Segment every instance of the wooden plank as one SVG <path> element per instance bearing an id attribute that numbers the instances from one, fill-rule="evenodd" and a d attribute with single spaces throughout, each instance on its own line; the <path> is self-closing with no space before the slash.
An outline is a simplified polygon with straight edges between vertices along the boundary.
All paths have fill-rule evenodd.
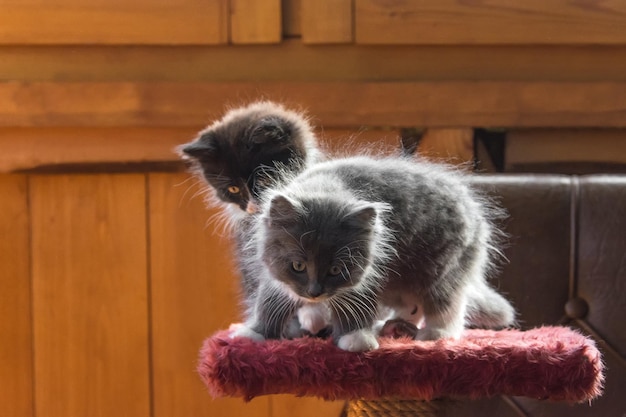
<path id="1" fill-rule="evenodd" d="M 626 129 L 524 129 L 508 131 L 506 139 L 505 160 L 507 170 L 518 165 L 525 165 L 567 162 L 608 163 L 617 164 L 626 164 Z"/>
<path id="2" fill-rule="evenodd" d="M 217 46 L 209 48 L 194 46 L 159 47 L 137 46 L 49 46 L 37 48 L 25 46 L 3 46 L 0 50 L 0 79 L 22 81 L 122 81 L 229 82 L 245 80 L 264 81 L 362 81 L 465 81 L 480 80 L 503 81 L 556 81 L 561 82 L 626 81 L 626 47 L 532 46 L 448 46 L 444 47 L 387 45 L 383 47 L 344 44 L 308 46 L 297 39 L 287 39 L 279 44 L 259 45 Z"/>
<path id="3" fill-rule="evenodd" d="M 0 155 L 0 172 L 7 172 L 23 170 L 44 169 L 59 165 L 68 167 L 89 164 L 134 164 L 167 162 L 180 160 L 174 150 L 176 146 L 189 141 L 196 135 L 196 128 L 116 128 L 82 128 L 48 127 L 45 128 L 8 128 L 0 129 L 0 147 L 3 151 Z"/>
<path id="4" fill-rule="evenodd" d="M 310 44 L 333 43 L 351 43 L 353 40 L 353 4 L 352 0 L 302 0 L 302 39 L 304 43 Z"/>
<path id="5" fill-rule="evenodd" d="M 29 216 L 27 182 L 26 175 L 0 175 L 0 236 L 0 292 L 2 300 L 0 304 L 0 334 L 2 338 L 0 345 L 0 415 L 33 417 L 33 367 L 32 362 L 33 348 L 31 314 Z"/>
<path id="6" fill-rule="evenodd" d="M 487 44 L 544 44 L 613 45 L 626 43 L 626 3 L 620 0 L 597 1 L 539 0 L 529 0 L 521 2 L 512 2 L 508 0 L 493 0 L 476 2 L 448 0 L 394 1 L 368 0 L 356 0 L 356 41 L 360 44 L 416 44 L 447 45 L 462 44 L 466 45 Z"/>
<path id="7" fill-rule="evenodd" d="M 256 44 L 279 43 L 282 38 L 281 0 L 230 0 L 230 39 L 232 44 Z"/>
<path id="8" fill-rule="evenodd" d="M 163 417 L 177 415 L 240 415 L 259 417 L 267 416 L 269 412 L 268 397 L 261 397 L 247 404 L 239 399 L 227 399 L 211 400 L 195 370 L 197 355 L 203 340 L 217 330 L 228 328 L 229 324 L 239 320 L 238 280 L 234 270 L 234 263 L 227 237 L 219 235 L 220 225 L 213 222 L 217 212 L 205 209 L 199 181 L 186 174 L 153 173 L 149 175 L 150 246 L 153 361 L 154 417 Z"/>
<path id="9" fill-rule="evenodd" d="M 473 129 L 469 128 L 428 128 L 425 132 L 419 143 L 418 150 L 419 154 L 435 160 L 442 160 L 451 163 L 462 163 L 472 162 L 474 158 L 473 135 Z"/>
<path id="10" fill-rule="evenodd" d="M 30 198 L 32 209 L 32 258 L 35 356 L 35 411 L 38 416 L 85 416 L 106 417 L 118 415 L 150 416 L 147 282 L 146 209 L 145 179 L 143 175 L 129 175 L 65 175 L 33 176 L 30 185 Z"/>
<path id="11" fill-rule="evenodd" d="M 160 1 L 140 0 L 131 2 L 120 0 L 90 0 L 89 5 L 85 2 L 69 0 L 31 0 L 27 2 L 16 0 L 4 0 L 0 12 L 0 44 L 18 44 L 41 45 L 64 44 L 163 44 L 171 45 L 188 44 L 201 44 L 205 45 L 227 43 L 227 0 L 182 0 Z"/>
<path id="12" fill-rule="evenodd" d="M 420 126 L 443 127 L 492 126 L 549 127 L 626 127 L 626 82 L 575 83 L 555 82 L 450 81 L 446 82 L 320 82 L 284 83 L 277 82 L 257 83 L 98 83 L 10 82 L 0 83 L 0 127 L 73 126 L 188 126 L 200 129 L 208 119 L 221 115 L 226 105 L 236 105 L 258 98 L 273 99 L 308 109 L 320 126 L 346 127 L 365 126 Z"/>

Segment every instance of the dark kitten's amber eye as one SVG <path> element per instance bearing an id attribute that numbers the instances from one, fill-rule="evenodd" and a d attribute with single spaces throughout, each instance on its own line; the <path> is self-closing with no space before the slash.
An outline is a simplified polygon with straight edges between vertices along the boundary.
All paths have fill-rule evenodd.
<path id="1" fill-rule="evenodd" d="M 299 272 L 304 272 L 306 269 L 306 265 L 304 262 L 298 261 L 293 261 L 291 266 L 294 271 Z"/>
<path id="2" fill-rule="evenodd" d="M 336 276 L 340 274 L 341 274 L 341 268 L 338 266 L 335 265 L 331 266 L 329 270 L 329 274 L 332 276 Z"/>
<path id="3" fill-rule="evenodd" d="M 227 190 L 228 190 L 229 193 L 234 194 L 238 194 L 240 191 L 239 187 L 235 186 L 229 186 Z"/>

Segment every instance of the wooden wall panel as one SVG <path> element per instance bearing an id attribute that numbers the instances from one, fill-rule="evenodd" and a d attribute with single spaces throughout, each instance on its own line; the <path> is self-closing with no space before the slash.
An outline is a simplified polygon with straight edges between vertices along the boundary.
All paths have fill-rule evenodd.
<path id="1" fill-rule="evenodd" d="M 107 417 L 126 415 L 136 417 L 148 417 L 150 413 L 147 279 L 146 212 L 145 177 L 137 174 L 125 175 L 100 174 L 96 175 L 63 175 L 33 176 L 30 185 L 30 198 L 32 209 L 32 254 L 36 415 L 54 417 L 81 416 Z"/>
<path id="2" fill-rule="evenodd" d="M 507 132 L 505 154 L 505 170 L 514 170 L 521 166 L 528 167 L 555 164 L 573 164 L 579 162 L 594 164 L 610 164 L 617 165 L 622 164 L 626 169 L 626 129 L 523 129 L 519 130 L 515 129 Z"/>
<path id="3" fill-rule="evenodd" d="M 0 9 L 0 44 L 136 44 L 219 44 L 227 42 L 227 0 L 170 0 L 166 1 L 136 0 L 132 1 L 118 0 L 91 0 L 87 2 L 80 0 L 4 0 Z"/>
<path id="4" fill-rule="evenodd" d="M 230 39 L 233 44 L 256 44 L 279 43 L 282 38 L 281 0 L 230 0 Z"/>
<path id="5" fill-rule="evenodd" d="M 302 36 L 302 41 L 305 43 L 315 44 L 326 43 L 349 43 L 353 41 L 353 0 L 302 0 L 301 16 Z"/>
<path id="6" fill-rule="evenodd" d="M 474 157 L 473 138 L 473 128 L 431 128 L 426 130 L 419 143 L 418 153 L 430 158 L 458 164 L 461 163 L 472 162 Z"/>
<path id="7" fill-rule="evenodd" d="M 363 44 L 436 44 L 440 45 L 513 44 L 626 44 L 626 3 L 620 0 L 597 1 L 531 0 L 516 2 L 508 0 L 468 1 L 445 0 L 397 1 L 373 0 L 356 0 L 356 42 Z"/>
<path id="8" fill-rule="evenodd" d="M 224 105 L 262 98 L 280 100 L 288 104 L 296 103 L 315 116 L 316 123 L 322 126 L 344 127 L 367 126 L 396 126 L 464 127 L 468 126 L 573 127 L 626 127 L 626 82 L 536 82 L 450 81 L 446 82 L 313 82 L 291 83 L 287 82 L 195 83 L 58 83 L 47 82 L 27 83 L 0 83 L 0 126 L 140 126 L 203 127 L 209 117 L 223 114 Z"/>
<path id="9" fill-rule="evenodd" d="M 368 126 L 402 126 L 458 127 L 475 126 L 565 127 L 626 127 L 626 82 L 577 83 L 573 82 L 541 82 L 451 81 L 447 82 L 351 82 L 253 83 L 50 83 L 0 83 L 0 126 L 34 127 L 39 126 L 109 126 L 178 127 L 189 126 L 199 129 L 207 123 L 208 116 L 222 115 L 226 104 L 261 98 L 280 100 L 288 104 L 296 103 L 315 116 L 316 123 L 322 126 L 343 127 Z"/>
<path id="10" fill-rule="evenodd" d="M 241 399 L 211 399 L 195 370 L 199 350 L 204 339 L 219 329 L 228 328 L 229 324 L 239 320 L 238 284 L 228 238 L 219 235 L 219 224 L 212 221 L 216 213 L 205 208 L 198 180 L 185 174 L 154 173 L 149 175 L 150 211 L 151 284 L 154 397 L 154 417 L 168 417 L 173 415 L 190 416 L 237 416 L 266 417 L 269 412 L 269 401 L 267 397 L 262 397 L 245 404 Z"/>
<path id="11" fill-rule="evenodd" d="M 309 46 L 302 43 L 300 39 L 288 39 L 277 45 L 249 45 L 204 47 L 192 46 L 168 47 L 132 46 L 53 46 L 37 48 L 25 46 L 5 46 L 0 49 L 0 79 L 20 81 L 91 82 L 126 81 L 161 82 L 204 82 L 270 81 L 293 82 L 347 81 L 358 82 L 391 81 L 401 82 L 461 80 L 591 82 L 626 81 L 626 46 L 604 47 L 554 46 L 450 46 L 442 47 L 389 45 L 384 47 L 343 44 Z M 299 36 L 299 22 L 297 27 L 285 27 L 286 36 Z M 300 12 L 292 7 L 287 12 L 293 15 Z"/>
<path id="12" fill-rule="evenodd" d="M 27 182 L 26 175 L 0 175 L 0 333 L 0 416 L 33 417 L 33 382 L 31 304 L 29 221 Z"/>
<path id="13" fill-rule="evenodd" d="M 18 170 L 49 169 L 59 166 L 67 168 L 73 166 L 84 166 L 88 164 L 116 164 L 120 165 L 169 162 L 179 159 L 174 150 L 176 146 L 191 140 L 197 134 L 197 129 L 191 128 L 87 128 L 42 127 L 38 128 L 0 128 L 0 147 L 3 151 L 0 155 L 0 172 L 9 172 Z"/>

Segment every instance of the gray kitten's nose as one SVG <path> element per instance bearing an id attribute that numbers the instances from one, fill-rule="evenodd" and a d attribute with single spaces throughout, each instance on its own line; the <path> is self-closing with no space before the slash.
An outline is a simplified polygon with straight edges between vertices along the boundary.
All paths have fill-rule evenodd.
<path id="1" fill-rule="evenodd" d="M 307 289 L 307 295 L 311 298 L 316 298 L 322 295 L 323 291 L 321 285 L 317 282 L 314 282 L 310 283 Z"/>

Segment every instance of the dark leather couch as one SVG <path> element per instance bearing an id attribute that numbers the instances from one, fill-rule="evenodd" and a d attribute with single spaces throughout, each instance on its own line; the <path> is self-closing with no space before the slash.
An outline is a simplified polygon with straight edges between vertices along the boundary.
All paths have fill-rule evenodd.
<path id="1" fill-rule="evenodd" d="M 575 405 L 522 398 L 499 398 L 450 404 L 442 414 L 452 416 L 567 416 L 622 417 L 626 415 L 626 175 L 597 175 L 581 176 L 501 174 L 479 176 L 476 182 L 508 210 L 509 216 L 503 225 L 510 238 L 505 253 L 508 261 L 501 266 L 501 270 L 492 281 L 516 305 L 522 329 L 548 324 L 560 324 L 574 327 L 594 337 L 603 354 L 607 369 L 604 395 L 590 404 Z"/>

